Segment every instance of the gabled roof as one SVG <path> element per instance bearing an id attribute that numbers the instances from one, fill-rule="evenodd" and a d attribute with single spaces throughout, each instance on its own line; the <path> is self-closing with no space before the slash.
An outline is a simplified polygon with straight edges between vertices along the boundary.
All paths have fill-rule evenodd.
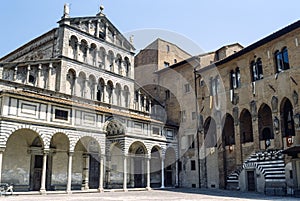
<path id="1" fill-rule="evenodd" d="M 76 17 L 73 17 L 63 18 L 57 22 L 61 24 L 61 22 L 66 21 L 74 22 L 75 21 L 84 20 L 84 19 L 93 21 L 94 20 L 104 20 L 104 22 L 108 23 L 109 27 L 112 27 L 113 30 L 116 31 L 117 35 L 121 37 L 122 39 L 126 41 L 132 50 L 134 51 L 135 49 L 131 42 L 129 41 L 128 40 L 114 25 L 103 13 L 100 13 L 95 16 Z M 74 27 L 71 25 L 70 25 L 70 26 Z"/>

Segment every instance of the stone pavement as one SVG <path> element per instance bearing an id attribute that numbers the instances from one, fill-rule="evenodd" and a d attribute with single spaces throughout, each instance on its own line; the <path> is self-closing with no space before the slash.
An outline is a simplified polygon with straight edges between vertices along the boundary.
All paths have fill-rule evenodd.
<path id="1" fill-rule="evenodd" d="M 0 197 L 0 201 L 4 200 L 11 201 L 94 201 L 98 200 L 105 201 L 133 201 L 137 200 L 141 201 L 162 201 L 160 200 L 169 201 L 188 201 L 205 200 L 209 201 L 228 200 L 232 201 L 237 200 L 249 201 L 258 200 L 299 200 L 299 198 L 273 196 L 275 197 L 267 196 L 262 194 L 254 193 L 247 193 L 235 191 L 231 191 L 210 189 L 185 189 L 181 188 L 179 189 L 151 190 L 152 191 L 139 191 L 117 192 L 91 193 L 84 193 L 62 194 L 50 193 L 47 195 L 40 195 L 24 194 L 20 195 L 4 196 Z"/>

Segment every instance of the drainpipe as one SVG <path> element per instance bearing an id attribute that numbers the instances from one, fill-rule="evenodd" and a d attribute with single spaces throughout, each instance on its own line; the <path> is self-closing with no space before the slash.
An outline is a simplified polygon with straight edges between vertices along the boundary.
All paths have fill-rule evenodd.
<path id="1" fill-rule="evenodd" d="M 197 136 L 196 134 L 197 140 L 197 155 L 198 171 L 198 176 L 199 188 L 201 188 L 201 175 L 200 166 L 201 168 L 200 159 L 200 147 L 199 136 L 200 138 L 199 131 L 199 118 L 198 109 L 197 88 L 197 79 L 198 77 L 199 79 L 199 75 L 197 78 L 196 70 L 196 68 L 194 68 L 194 77 L 195 93 L 195 98 L 196 114 L 197 119 L 196 122 L 196 128 Z"/>

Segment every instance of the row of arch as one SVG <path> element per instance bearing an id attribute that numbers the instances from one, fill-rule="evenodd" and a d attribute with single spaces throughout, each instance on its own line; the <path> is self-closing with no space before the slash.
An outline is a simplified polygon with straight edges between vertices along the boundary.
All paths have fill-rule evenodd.
<path id="1" fill-rule="evenodd" d="M 48 140 L 32 129 L 26 128 L 15 130 L 8 138 L 3 155 L 2 178 L 1 182 L 13 183 L 17 187 L 32 191 L 39 190 L 55 190 L 59 187 L 68 190 L 90 189 L 117 188 L 121 186 L 125 188 L 130 187 L 164 187 L 164 185 L 175 185 L 175 164 L 177 159 L 175 150 L 171 147 L 165 148 L 155 143 L 151 146 L 146 146 L 142 141 L 133 141 L 129 146 L 128 150 L 124 150 L 122 143 L 117 142 L 110 144 L 109 153 L 104 154 L 100 146 L 99 139 L 92 136 L 81 136 L 79 140 L 72 139 L 67 134 L 61 133 L 56 133 L 52 136 L 48 145 L 45 144 Z M 165 179 L 164 174 L 171 174 L 171 177 Z M 19 172 L 15 175 L 13 172 Z M 44 176 L 41 172 L 45 172 Z"/>
<path id="2" fill-rule="evenodd" d="M 104 47 L 100 47 L 99 49 L 95 43 L 88 44 L 88 42 L 84 39 L 79 40 L 76 36 L 72 35 L 70 38 L 69 43 L 70 48 L 69 49 L 69 56 L 73 59 L 81 61 L 100 68 L 105 69 L 110 71 L 127 77 L 131 77 L 131 64 L 130 60 L 127 56 L 123 57 L 119 54 L 120 53 L 116 54 L 111 50 L 106 51 Z"/>
<path id="3" fill-rule="evenodd" d="M 130 90 L 127 85 L 121 86 L 120 82 L 115 84 L 109 79 L 106 83 L 103 78 L 96 79 L 95 75 L 91 75 L 87 78 L 86 74 L 82 71 L 77 75 L 75 69 L 69 69 L 67 75 L 66 89 L 66 93 L 68 94 L 100 101 L 121 106 L 128 107 L 130 99 Z"/>
<path id="4" fill-rule="evenodd" d="M 284 98 L 281 104 L 280 111 L 280 122 L 277 116 L 273 117 L 271 108 L 267 104 L 263 103 L 258 110 L 257 116 L 259 139 L 261 141 L 265 141 L 265 147 L 259 147 L 262 149 L 267 149 L 270 145 L 270 140 L 274 139 L 274 132 L 278 131 L 280 126 L 281 128 L 282 138 L 291 136 L 295 136 L 295 128 L 294 121 L 293 108 L 292 104 L 288 98 Z M 241 144 L 254 141 L 252 120 L 253 116 L 248 109 L 243 109 L 240 114 L 237 120 L 230 114 L 226 113 L 223 118 L 221 123 L 222 127 L 222 131 L 221 138 L 223 147 L 227 146 L 234 145 L 237 139 L 235 139 L 235 125 L 239 125 L 240 140 Z M 205 136 L 205 147 L 213 147 L 217 146 L 218 141 L 217 130 L 217 122 L 213 117 L 209 116 L 206 119 L 203 125 L 204 132 Z"/>

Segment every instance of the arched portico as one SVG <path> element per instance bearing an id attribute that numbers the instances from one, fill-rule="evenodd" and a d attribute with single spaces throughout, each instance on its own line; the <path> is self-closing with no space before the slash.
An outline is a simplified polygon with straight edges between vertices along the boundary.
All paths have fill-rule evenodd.
<path id="1" fill-rule="evenodd" d="M 86 136 L 83 137 L 77 142 L 74 150 L 72 172 L 72 189 L 80 189 L 84 190 L 93 189 L 103 189 L 103 160 L 101 156 L 101 151 L 100 146 L 97 140 L 92 137 Z"/>
<path id="2" fill-rule="evenodd" d="M 149 158 L 148 152 L 146 146 L 141 142 L 136 142 L 132 143 L 130 147 L 129 146 L 128 154 L 130 162 L 130 172 L 129 170 L 130 178 L 130 186 L 136 188 L 142 188 L 147 186 L 147 175 L 148 171 L 147 169 L 147 165 Z"/>
<path id="3" fill-rule="evenodd" d="M 36 131 L 29 129 L 18 129 L 12 133 L 9 137 L 7 141 L 5 150 L 3 154 L 2 177 L 2 182 L 6 183 L 13 184 L 16 191 L 38 191 L 47 189 L 51 189 L 47 182 L 46 186 L 46 177 L 43 178 L 43 171 L 47 170 L 44 164 L 44 144 L 42 139 Z M 15 160 L 10 160 L 13 158 Z"/>

